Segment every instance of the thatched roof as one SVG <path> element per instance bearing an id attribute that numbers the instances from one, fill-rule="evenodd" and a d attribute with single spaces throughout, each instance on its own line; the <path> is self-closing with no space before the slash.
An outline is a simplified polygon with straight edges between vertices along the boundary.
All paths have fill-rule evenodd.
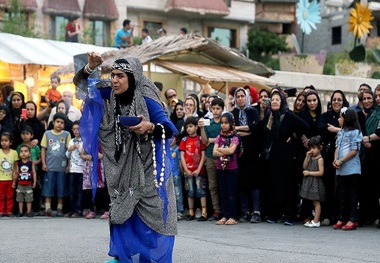
<path id="1" fill-rule="evenodd" d="M 246 58 L 243 54 L 233 49 L 224 46 L 212 39 L 196 35 L 188 35 L 184 36 L 176 35 L 172 35 L 159 38 L 149 43 L 143 44 L 139 46 L 135 46 L 125 49 L 108 51 L 102 54 L 104 60 L 102 67 L 102 72 L 108 72 L 114 61 L 119 58 L 124 57 L 131 56 L 139 58 L 142 64 L 153 62 L 166 61 L 196 63 L 206 65 L 220 66 L 227 67 L 262 76 L 268 77 L 274 74 L 274 71 L 263 64 Z"/>

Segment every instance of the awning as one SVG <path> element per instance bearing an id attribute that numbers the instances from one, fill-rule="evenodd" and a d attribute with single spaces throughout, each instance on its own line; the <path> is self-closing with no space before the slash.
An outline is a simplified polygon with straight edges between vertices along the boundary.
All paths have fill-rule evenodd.
<path id="1" fill-rule="evenodd" d="M 36 11 L 38 7 L 36 0 L 21 0 L 22 6 L 23 11 Z M 10 6 L 10 0 L 0 0 L 0 8 L 9 8 Z"/>
<path id="2" fill-rule="evenodd" d="M 198 13 L 202 15 L 208 14 L 227 15 L 229 14 L 229 9 L 226 4 L 224 0 L 190 0 L 192 1 L 186 0 L 168 0 L 165 9 L 166 12 L 171 11 L 183 11 L 195 13 Z"/>
<path id="3" fill-rule="evenodd" d="M 86 0 L 83 11 L 83 16 L 87 18 L 95 19 L 99 19 L 108 21 L 112 21 L 118 19 L 119 16 L 117 8 L 114 0 L 106 0 L 100 1 Z"/>
<path id="4" fill-rule="evenodd" d="M 73 56 L 85 53 L 89 51 L 94 51 L 99 53 L 103 53 L 114 49 L 109 47 L 101 47 L 93 45 L 50 40 L 22 37 L 22 36 L 5 33 L 0 33 L 0 61 L 2 61 L 13 64 L 28 64 L 49 65 L 53 65 L 57 66 L 66 65 L 73 62 Z"/>
<path id="5" fill-rule="evenodd" d="M 237 87 L 248 85 L 254 86 L 258 91 L 262 89 L 270 89 L 278 84 L 278 83 L 268 78 L 263 77 L 250 73 L 231 68 L 221 66 L 209 65 L 193 63 L 175 62 L 169 61 L 155 61 L 156 64 L 169 70 L 173 72 L 183 74 L 185 77 L 202 84 L 208 83 L 210 85 L 215 89 L 224 93 L 226 88 Z"/>
<path id="6" fill-rule="evenodd" d="M 81 16 L 82 13 L 79 5 L 77 0 L 53 0 L 55 1 L 48 0 L 44 0 L 43 7 L 42 6 L 43 13 L 64 16 Z"/>

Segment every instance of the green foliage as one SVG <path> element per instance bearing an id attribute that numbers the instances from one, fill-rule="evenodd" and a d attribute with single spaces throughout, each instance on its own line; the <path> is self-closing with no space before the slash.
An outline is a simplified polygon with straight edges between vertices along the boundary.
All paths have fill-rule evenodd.
<path id="1" fill-rule="evenodd" d="M 38 37 L 38 34 L 34 33 L 34 27 L 29 25 L 28 22 L 26 14 L 21 11 L 23 10 L 21 0 L 10 0 L 10 7 L 5 14 L 3 24 L 1 28 L 0 29 L 1 32 L 9 33 L 19 35 L 26 37 Z"/>
<path id="2" fill-rule="evenodd" d="M 377 71 L 373 73 L 371 77 L 371 78 L 376 79 L 380 79 L 380 72 Z"/>
<path id="3" fill-rule="evenodd" d="M 139 37 L 132 37 L 133 42 L 133 46 L 141 45 L 142 43 L 142 39 Z"/>
<path id="4" fill-rule="evenodd" d="M 344 60 L 349 60 L 349 56 L 348 52 L 341 52 L 339 53 L 327 54 L 326 61 L 324 67 L 323 74 L 328 75 L 335 75 L 335 64 L 338 63 L 342 62 Z"/>
<path id="5" fill-rule="evenodd" d="M 261 30 L 257 28 L 253 28 L 248 31 L 248 40 L 247 47 L 249 51 L 249 55 L 251 59 L 265 63 L 270 60 L 271 56 L 280 52 L 287 52 L 291 50 L 287 45 L 285 38 L 277 35 L 276 33 Z"/>
<path id="6" fill-rule="evenodd" d="M 91 44 L 95 45 L 95 42 L 97 30 L 95 30 L 93 24 L 91 23 L 90 22 L 90 26 L 86 29 L 83 30 L 83 36 L 84 40 L 83 42 L 87 44 Z"/>

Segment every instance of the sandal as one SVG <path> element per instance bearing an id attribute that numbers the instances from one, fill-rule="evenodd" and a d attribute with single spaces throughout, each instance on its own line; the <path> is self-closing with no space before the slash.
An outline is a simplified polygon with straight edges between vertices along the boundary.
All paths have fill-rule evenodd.
<path id="1" fill-rule="evenodd" d="M 237 223 L 237 221 L 235 219 L 231 218 L 230 218 L 226 221 L 225 225 L 236 225 Z"/>
<path id="2" fill-rule="evenodd" d="M 217 221 L 216 224 L 217 225 L 222 225 L 226 224 L 227 220 L 224 216 L 223 218 Z"/>

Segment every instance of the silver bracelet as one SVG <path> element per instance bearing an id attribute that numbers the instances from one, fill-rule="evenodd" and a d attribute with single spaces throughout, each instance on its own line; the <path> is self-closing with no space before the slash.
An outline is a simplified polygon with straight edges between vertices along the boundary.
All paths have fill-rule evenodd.
<path id="1" fill-rule="evenodd" d="M 88 74 L 90 75 L 94 73 L 95 69 L 94 70 L 90 69 L 89 64 L 86 64 L 85 68 L 84 66 L 84 71 Z"/>

